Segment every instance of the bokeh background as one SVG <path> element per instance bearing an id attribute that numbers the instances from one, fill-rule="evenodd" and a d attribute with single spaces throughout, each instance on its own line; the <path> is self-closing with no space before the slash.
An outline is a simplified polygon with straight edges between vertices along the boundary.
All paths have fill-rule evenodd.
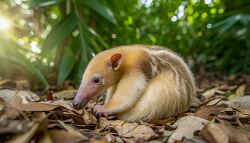
<path id="1" fill-rule="evenodd" d="M 215 75 L 226 75 L 242 73 L 249 74 L 250 70 L 250 0 L 0 0 L 0 74 L 2 78 L 23 79 L 29 79 L 33 84 L 33 88 L 59 84 L 68 81 L 75 85 L 79 84 L 85 67 L 91 58 L 97 53 L 103 50 L 120 45 L 137 44 L 161 45 L 172 49 L 184 57 L 196 75 L 204 74 Z"/>

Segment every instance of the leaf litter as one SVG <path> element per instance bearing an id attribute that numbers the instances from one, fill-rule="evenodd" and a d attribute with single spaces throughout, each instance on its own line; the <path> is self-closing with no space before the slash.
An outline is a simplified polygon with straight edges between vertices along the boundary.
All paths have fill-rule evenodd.
<path id="1" fill-rule="evenodd" d="M 40 96 L 22 87 L 23 83 L 27 86 L 25 81 L 16 83 L 16 88 L 4 88 L 11 80 L 7 79 L 0 81 L 0 142 L 15 143 L 72 143 L 85 142 L 100 143 L 117 142 L 121 143 L 130 142 L 143 142 L 196 143 L 204 142 L 215 143 L 250 143 L 250 85 L 249 76 L 244 75 L 242 76 L 237 76 L 217 78 L 208 78 L 198 79 L 197 97 L 189 110 L 169 117 L 163 120 L 157 120 L 146 122 L 141 121 L 130 123 L 113 118 L 95 117 L 91 110 L 96 103 L 95 101 L 91 101 L 84 109 L 76 110 L 73 108 L 71 103 L 77 90 L 72 88 L 60 90 L 57 92 L 48 92 L 45 96 Z M 98 100 L 102 102 L 103 98 Z"/>

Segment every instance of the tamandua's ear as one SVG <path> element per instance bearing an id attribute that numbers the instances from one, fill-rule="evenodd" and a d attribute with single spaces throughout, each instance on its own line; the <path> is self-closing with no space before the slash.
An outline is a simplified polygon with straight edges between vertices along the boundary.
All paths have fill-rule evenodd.
<path id="1" fill-rule="evenodd" d="M 123 62 L 123 55 L 119 53 L 115 53 L 117 54 L 112 55 L 110 59 L 110 61 L 111 65 L 110 65 L 113 70 L 116 71 L 117 71 Z"/>

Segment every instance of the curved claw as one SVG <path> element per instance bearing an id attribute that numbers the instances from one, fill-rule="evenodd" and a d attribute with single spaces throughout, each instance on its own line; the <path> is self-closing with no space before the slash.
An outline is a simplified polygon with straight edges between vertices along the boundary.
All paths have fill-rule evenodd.
<path id="1" fill-rule="evenodd" d="M 102 116 L 106 117 L 110 115 L 112 113 L 110 112 L 106 109 L 104 105 L 97 105 L 95 106 L 94 106 L 93 110 L 93 114 L 96 116 Z"/>

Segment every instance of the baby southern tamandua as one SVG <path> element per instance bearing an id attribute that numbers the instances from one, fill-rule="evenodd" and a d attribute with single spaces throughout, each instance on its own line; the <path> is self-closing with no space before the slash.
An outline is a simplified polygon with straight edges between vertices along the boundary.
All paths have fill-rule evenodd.
<path id="1" fill-rule="evenodd" d="M 90 62 L 86 69 L 78 92 L 73 102 L 73 108 L 78 109 L 82 108 L 87 104 L 90 99 L 106 92 L 107 90 L 107 93 L 104 105 L 96 105 L 93 110 L 94 114 L 104 115 L 117 114 L 119 119 L 127 121 L 136 121 L 141 120 L 146 121 L 165 118 L 169 116 L 188 109 L 195 94 L 195 88 L 194 79 L 190 70 L 183 60 L 178 55 L 166 48 L 162 48 L 157 46 L 139 45 L 133 45 L 129 46 L 122 46 L 104 51 L 95 56 Z"/>

